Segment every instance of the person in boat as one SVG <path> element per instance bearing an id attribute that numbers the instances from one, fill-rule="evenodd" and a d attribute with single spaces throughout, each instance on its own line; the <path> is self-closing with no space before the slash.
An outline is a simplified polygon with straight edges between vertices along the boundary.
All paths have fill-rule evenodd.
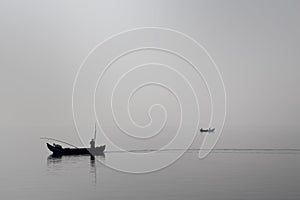
<path id="1" fill-rule="evenodd" d="M 95 140 L 93 138 L 90 142 L 90 148 L 94 149 L 95 147 Z"/>

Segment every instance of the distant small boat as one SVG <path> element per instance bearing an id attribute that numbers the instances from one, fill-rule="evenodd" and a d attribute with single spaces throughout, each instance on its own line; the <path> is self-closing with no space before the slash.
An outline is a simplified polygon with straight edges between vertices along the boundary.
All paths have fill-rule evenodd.
<path id="1" fill-rule="evenodd" d="M 52 152 L 54 156 L 71 155 L 103 155 L 106 146 L 105 145 L 93 148 L 63 148 L 59 145 L 55 144 L 52 145 L 48 143 L 47 144 L 48 149 Z"/>
<path id="2" fill-rule="evenodd" d="M 201 127 L 200 132 L 214 132 L 215 130 L 215 128 L 204 129 L 202 128 Z"/>

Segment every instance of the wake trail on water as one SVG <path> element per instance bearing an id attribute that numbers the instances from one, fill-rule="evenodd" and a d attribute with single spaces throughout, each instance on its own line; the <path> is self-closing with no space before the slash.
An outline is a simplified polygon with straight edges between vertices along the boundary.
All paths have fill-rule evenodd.
<path id="1" fill-rule="evenodd" d="M 136 150 L 116 151 L 104 151 L 107 153 L 124 153 L 128 152 L 133 153 L 138 153 L 155 152 L 159 151 L 160 152 L 165 152 L 184 151 L 188 152 L 203 151 L 210 151 L 213 153 L 270 153 L 268 154 L 274 153 L 291 154 L 295 154 L 299 153 L 300 155 L 300 149 L 273 149 L 275 148 L 269 149 L 260 149 L 240 148 L 231 148 L 215 149 L 209 150 L 211 149 L 189 148 L 191 149 L 140 149 Z"/>

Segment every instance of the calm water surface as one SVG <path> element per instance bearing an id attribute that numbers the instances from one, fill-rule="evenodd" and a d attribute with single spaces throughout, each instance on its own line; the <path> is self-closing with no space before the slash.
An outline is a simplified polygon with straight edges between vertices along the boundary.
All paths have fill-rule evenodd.
<path id="1" fill-rule="evenodd" d="M 19 141 L 21 146 L 20 151 L 10 151 L 6 148 L 6 152 L 2 151 L 0 190 L 1 199 L 84 199 L 111 199 L 116 200 L 165 199 L 176 200 L 189 199 L 193 200 L 206 199 L 217 200 L 236 199 L 267 200 L 300 199 L 300 152 L 294 151 L 216 151 L 203 160 L 197 158 L 198 151 L 189 151 L 180 159 L 168 168 L 152 173 L 140 175 L 135 175 L 118 172 L 107 167 L 97 161 L 92 161 L 89 156 L 72 156 L 53 159 L 43 143 L 36 139 L 29 148 L 25 148 L 28 141 Z M 122 153 L 106 153 L 104 157 L 97 157 L 103 162 L 107 162 L 111 159 L 122 159 Z M 167 151 L 160 153 L 168 156 L 175 152 Z"/>
<path id="2" fill-rule="evenodd" d="M 198 160 L 196 151 L 187 152 L 177 163 L 163 170 L 153 173 L 141 175 L 133 175 L 117 172 L 105 166 L 99 162 L 91 160 L 89 156 L 75 156 L 56 158 L 45 155 L 42 163 L 32 162 L 31 158 L 19 165 L 24 165 L 24 167 L 12 167 L 6 170 L 12 180 L 7 181 L 2 187 L 6 199 L 118 199 L 122 200 L 149 199 L 249 199 L 300 199 L 300 177 L 299 173 L 300 165 L 300 154 L 296 153 L 271 153 L 255 152 L 257 153 L 223 152 L 214 153 L 204 160 Z M 122 153 L 107 153 L 105 157 L 97 157 L 104 162 L 114 157 L 122 157 Z M 161 152 L 168 156 L 171 152 Z"/>

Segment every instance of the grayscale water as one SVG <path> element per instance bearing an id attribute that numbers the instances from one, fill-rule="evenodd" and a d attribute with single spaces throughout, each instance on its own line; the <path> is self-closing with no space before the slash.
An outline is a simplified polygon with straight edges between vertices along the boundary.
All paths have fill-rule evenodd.
<path id="1" fill-rule="evenodd" d="M 300 43 L 300 0 L 270 0 L 258 1 L 221 0 L 217 1 L 203 0 L 178 1 L 172 0 L 91 1 L 77 0 L 68 1 L 14 0 L 0 0 L 0 195 L 0 200 L 300 200 Z M 122 148 L 133 150 L 144 148 L 155 149 L 165 145 L 178 135 L 177 130 L 183 134 L 192 133 L 184 128 L 204 128 L 215 127 L 219 132 L 226 112 L 225 128 L 217 143 L 217 149 L 231 148 L 236 150 L 216 150 L 203 160 L 198 160 L 198 150 L 189 150 L 176 162 L 163 170 L 141 175 L 135 175 L 118 172 L 97 161 L 91 161 L 89 156 L 62 157 L 56 159 L 49 157 L 50 153 L 41 137 L 51 137 L 79 146 L 83 146 L 75 130 L 74 121 L 81 127 L 80 136 L 86 145 L 94 135 L 94 123 L 98 120 L 98 127 Z M 127 160 L 122 153 L 111 152 L 97 159 L 107 164 L 113 161 Z M 199 148 L 204 137 L 199 132 L 191 148 Z M 99 133 L 96 145 L 107 144 L 107 151 L 113 150 Z M 177 151 L 164 151 L 159 154 L 163 158 L 173 156 Z M 134 137 L 140 138 L 141 143 L 135 142 Z M 149 159 L 144 164 L 148 166 Z"/>
<path id="2" fill-rule="evenodd" d="M 300 151 L 277 150 L 273 151 L 253 150 L 246 150 L 242 151 L 234 150 L 227 151 L 219 150 L 212 153 L 205 159 L 199 160 L 197 156 L 197 151 L 187 151 L 182 158 L 168 168 L 152 173 L 140 175 L 135 175 L 118 172 L 107 167 L 97 161 L 91 161 L 89 156 L 73 156 L 58 158 L 49 157 L 50 153 L 46 148 L 44 141 L 40 141 L 37 134 L 28 135 L 24 138 L 20 132 L 20 138 L 13 141 L 15 146 L 13 151 L 8 150 L 13 138 L 6 138 L 1 141 L 3 147 L 1 153 L 0 192 L 1 198 L 6 200 L 15 199 L 88 199 L 138 200 L 143 199 L 170 199 L 174 200 L 191 199 L 210 199 L 215 200 L 238 199 L 265 200 L 300 199 Z M 105 157 L 97 157 L 104 162 L 109 162 L 109 160 L 122 158 L 122 153 L 106 153 Z M 160 152 L 168 157 L 173 151 Z"/>

